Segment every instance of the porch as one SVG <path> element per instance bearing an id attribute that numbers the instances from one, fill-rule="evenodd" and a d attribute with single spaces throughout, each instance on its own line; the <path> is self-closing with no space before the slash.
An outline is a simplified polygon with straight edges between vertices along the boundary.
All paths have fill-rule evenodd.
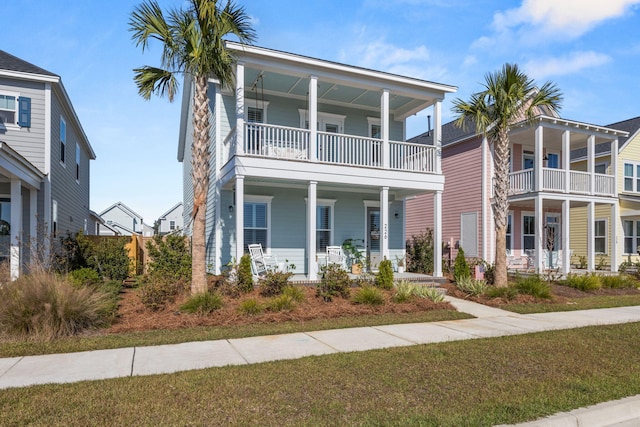
<path id="1" fill-rule="evenodd" d="M 593 195 L 614 197 L 616 193 L 616 183 L 614 175 L 604 174 L 542 167 L 542 179 L 540 191 L 588 195 Z M 516 195 L 530 193 L 536 191 L 535 169 L 526 169 L 518 171 L 509 174 L 509 195 Z"/>

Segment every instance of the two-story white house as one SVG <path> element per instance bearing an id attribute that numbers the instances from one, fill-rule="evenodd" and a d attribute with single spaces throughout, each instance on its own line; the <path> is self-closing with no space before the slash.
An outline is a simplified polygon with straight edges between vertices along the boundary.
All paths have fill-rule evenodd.
<path id="1" fill-rule="evenodd" d="M 230 261 L 241 257 L 250 243 L 259 243 L 280 261 L 296 265 L 295 272 L 316 280 L 319 265 L 328 245 L 340 245 L 347 239 L 357 239 L 374 264 L 384 258 L 392 259 L 405 253 L 405 198 L 428 193 L 437 207 L 433 225 L 438 240 L 441 227 L 441 201 L 444 179 L 440 166 L 441 105 L 445 95 L 457 89 L 451 86 L 264 48 L 228 42 L 239 58 L 235 67 L 236 87 L 230 90 L 221 87 L 212 75 L 208 89 L 211 113 L 210 174 L 211 183 L 208 196 L 206 236 L 208 264 L 215 273 Z M 183 163 L 185 225 L 189 223 L 193 204 L 193 187 L 191 181 L 192 107 L 193 84 L 187 79 L 184 86 L 178 153 L 178 160 Z M 407 118 L 426 109 L 433 118 L 435 142 L 430 146 L 405 142 Z M 441 276 L 441 249 L 437 244 L 434 276 Z"/>
<path id="2" fill-rule="evenodd" d="M 96 157 L 59 76 L 0 50 L 0 253 L 1 257 L 10 259 L 12 277 L 17 277 L 23 264 L 29 261 L 31 254 L 25 249 L 37 247 L 32 242 L 50 235 L 56 240 L 59 236 L 80 232 L 91 233 L 89 203 L 90 161 Z"/>
<path id="3" fill-rule="evenodd" d="M 123 203 L 117 202 L 102 211 L 100 216 L 108 227 L 103 227 L 99 230 L 101 235 L 122 235 L 129 236 L 135 234 L 139 234 L 145 236 L 153 236 L 153 227 L 145 223 L 142 216 Z"/>
<path id="4" fill-rule="evenodd" d="M 172 233 L 176 233 L 184 228 L 184 214 L 183 203 L 179 202 L 172 207 L 160 216 L 157 222 L 157 233 L 161 235 Z"/>

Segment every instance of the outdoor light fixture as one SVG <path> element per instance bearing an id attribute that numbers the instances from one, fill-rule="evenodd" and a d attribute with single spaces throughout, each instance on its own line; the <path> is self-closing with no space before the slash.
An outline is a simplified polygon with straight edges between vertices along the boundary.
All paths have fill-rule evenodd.
<path id="1" fill-rule="evenodd" d="M 233 205 L 229 205 L 228 209 L 230 213 L 233 213 L 234 209 Z"/>

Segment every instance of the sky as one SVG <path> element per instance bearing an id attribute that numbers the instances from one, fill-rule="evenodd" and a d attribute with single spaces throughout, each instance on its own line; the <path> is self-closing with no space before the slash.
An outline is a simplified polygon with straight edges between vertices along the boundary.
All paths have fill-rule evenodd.
<path id="1" fill-rule="evenodd" d="M 450 102 L 457 97 L 466 100 L 480 89 L 486 73 L 498 71 L 504 63 L 516 63 L 540 84 L 550 80 L 558 85 L 564 95 L 561 117 L 602 126 L 640 116 L 640 0 L 274 0 L 236 0 L 246 9 L 257 35 L 258 46 L 404 75 L 458 87 L 457 93 L 447 95 L 443 104 L 443 124 L 453 119 Z M 60 76 L 97 157 L 91 164 L 91 209 L 99 213 L 119 200 L 141 215 L 148 225 L 182 199 L 182 165 L 176 160 L 180 114 L 180 95 L 173 103 L 157 96 L 146 102 L 137 93 L 131 69 L 145 65 L 159 66 L 161 48 L 155 44 L 145 53 L 132 42 L 127 22 L 138 0 L 20 0 L 2 4 L 3 37 L 0 49 Z M 409 119 L 406 137 L 412 137 L 427 130 L 426 112 Z M 158 0 L 163 9 L 182 6 L 181 0 Z"/>

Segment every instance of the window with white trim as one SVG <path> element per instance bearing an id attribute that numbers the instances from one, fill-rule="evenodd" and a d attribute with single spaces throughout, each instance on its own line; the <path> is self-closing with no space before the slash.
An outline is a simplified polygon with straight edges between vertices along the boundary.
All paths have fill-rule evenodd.
<path id="1" fill-rule="evenodd" d="M 506 250 L 508 255 L 510 255 L 512 251 L 512 213 L 509 213 L 507 217 L 506 241 Z"/>
<path id="2" fill-rule="evenodd" d="M 605 174 L 607 173 L 608 163 L 606 162 L 601 162 L 603 163 L 599 163 L 595 164 L 594 171 L 596 173 L 601 174 Z"/>
<path id="3" fill-rule="evenodd" d="M 535 216 L 531 214 L 523 214 L 522 220 L 523 238 L 523 250 L 530 250 L 535 249 Z"/>
<path id="4" fill-rule="evenodd" d="M 17 96 L 12 94 L 4 94 L 0 93 L 0 124 L 10 124 L 15 125 L 17 121 L 16 119 L 17 111 Z"/>
<path id="5" fill-rule="evenodd" d="M 640 163 L 630 162 L 624 162 L 624 192 L 640 192 Z"/>
<path id="6" fill-rule="evenodd" d="M 599 219 L 594 221 L 594 249 L 595 253 L 600 254 L 607 254 L 606 234 L 607 222 L 605 219 Z"/>
<path id="7" fill-rule="evenodd" d="M 264 123 L 264 109 L 260 108 L 252 107 L 248 107 L 247 112 L 247 122 L 250 123 Z"/>
<path id="8" fill-rule="evenodd" d="M 558 153 L 552 153 L 550 152 L 546 154 L 547 160 L 547 168 L 551 168 L 558 169 L 559 167 L 560 157 Z"/>
<path id="9" fill-rule="evenodd" d="M 66 122 L 61 116 L 60 118 L 60 131 L 59 129 L 60 135 L 60 162 L 64 164 L 65 163 L 66 141 Z"/>
<path id="10" fill-rule="evenodd" d="M 171 231 L 175 230 L 176 226 L 176 222 L 173 220 L 172 219 L 169 223 L 169 228 Z"/>
<path id="11" fill-rule="evenodd" d="M 244 248 L 247 252 L 249 244 L 261 244 L 264 250 L 268 250 L 270 242 L 269 240 L 270 204 L 271 197 L 250 196 L 246 196 L 244 204 Z"/>
<path id="12" fill-rule="evenodd" d="M 636 220 L 623 220 L 624 244 L 624 255 L 636 255 L 640 244 L 640 221 Z"/>
<path id="13" fill-rule="evenodd" d="M 332 206 L 326 205 L 318 205 L 316 208 L 316 250 L 320 252 L 326 251 L 326 247 L 332 245 Z"/>

